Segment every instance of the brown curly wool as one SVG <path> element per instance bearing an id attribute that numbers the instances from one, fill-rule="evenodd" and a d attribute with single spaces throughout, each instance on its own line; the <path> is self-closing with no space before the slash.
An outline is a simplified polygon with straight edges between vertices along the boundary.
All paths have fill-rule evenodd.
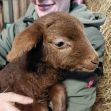
<path id="1" fill-rule="evenodd" d="M 65 13 L 59 12 L 57 13 L 52 13 L 47 15 L 40 18 L 36 21 L 30 26 L 16 37 L 12 45 L 12 48 L 7 57 L 9 61 L 11 61 L 0 73 L 0 91 L 3 92 L 6 88 L 8 92 L 9 91 L 25 95 L 33 98 L 34 99 L 34 103 L 33 104 L 28 106 L 24 106 L 17 104 L 16 104 L 21 110 L 22 111 L 48 111 L 48 96 L 52 103 L 52 110 L 55 111 L 65 111 L 66 109 L 66 92 L 64 87 L 62 84 L 58 83 L 59 77 L 58 77 L 62 70 L 67 69 L 65 70 L 72 71 L 76 70 L 83 71 L 90 71 L 95 70 L 96 67 L 98 63 L 98 58 L 97 54 L 93 48 L 85 35 L 83 30 L 83 26 L 79 21 L 79 20 Z"/>

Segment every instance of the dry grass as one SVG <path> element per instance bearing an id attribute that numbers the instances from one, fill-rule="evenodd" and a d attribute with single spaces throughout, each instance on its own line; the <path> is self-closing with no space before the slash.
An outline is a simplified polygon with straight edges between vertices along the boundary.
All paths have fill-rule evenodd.
<path id="1" fill-rule="evenodd" d="M 106 20 L 104 24 L 101 28 L 101 32 L 103 33 L 105 41 L 105 47 L 104 62 L 104 76 L 100 79 L 97 93 L 97 100 L 95 105 L 93 111 L 111 111 L 111 0 L 86 0 L 86 3 L 91 10 L 100 12 L 106 15 Z"/>

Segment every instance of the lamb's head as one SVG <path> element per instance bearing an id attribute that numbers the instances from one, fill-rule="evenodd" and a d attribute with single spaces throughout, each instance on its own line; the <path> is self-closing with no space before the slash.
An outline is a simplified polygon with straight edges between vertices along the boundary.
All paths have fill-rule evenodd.
<path id="1" fill-rule="evenodd" d="M 56 12 L 57 13 L 52 13 L 38 19 L 33 25 L 28 28 L 23 32 L 16 37 L 13 44 L 12 49 L 8 55 L 7 57 L 9 61 L 11 61 L 15 58 L 22 55 L 24 52 L 28 52 L 26 53 L 29 54 L 31 53 L 34 64 L 41 62 L 45 63 L 53 67 L 53 68 L 60 69 L 74 70 L 85 71 L 93 71 L 97 67 L 98 61 L 98 56 L 97 54 L 86 37 L 85 36 L 83 26 L 78 19 L 67 14 L 66 13 Z"/>

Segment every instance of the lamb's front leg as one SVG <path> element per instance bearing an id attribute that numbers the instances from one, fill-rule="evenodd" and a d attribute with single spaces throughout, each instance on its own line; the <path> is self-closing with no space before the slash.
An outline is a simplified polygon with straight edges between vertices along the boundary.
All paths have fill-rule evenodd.
<path id="1" fill-rule="evenodd" d="M 48 111 L 48 107 L 47 102 L 45 103 L 41 103 L 37 102 L 33 104 L 33 110 L 31 111 Z"/>
<path id="2" fill-rule="evenodd" d="M 66 111 L 66 92 L 65 87 L 61 84 L 57 84 L 55 85 L 50 89 L 50 93 L 49 94 L 51 99 L 52 105 L 52 111 Z"/>

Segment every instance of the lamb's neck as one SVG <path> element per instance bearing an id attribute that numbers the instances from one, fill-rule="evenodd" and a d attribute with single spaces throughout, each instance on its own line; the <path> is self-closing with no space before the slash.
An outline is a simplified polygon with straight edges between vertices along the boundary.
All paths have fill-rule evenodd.
<path id="1" fill-rule="evenodd" d="M 45 62 L 40 61 L 40 62 L 35 64 L 33 63 L 26 63 L 26 69 L 30 72 L 35 72 L 39 75 L 40 74 L 41 75 L 42 74 L 46 74 L 50 72 L 50 71 L 57 74 L 58 73 L 58 69 L 56 69 L 51 65 Z"/>
<path id="2" fill-rule="evenodd" d="M 36 88 L 34 88 L 34 92 L 38 94 L 36 95 L 40 95 L 48 88 L 49 88 L 58 82 L 59 76 L 58 78 L 59 74 L 58 76 L 58 71 L 57 71 L 53 68 L 48 66 L 45 64 L 40 64 L 36 65 L 38 66 L 37 70 L 32 74 L 32 72 L 28 74 L 27 78 L 31 78 L 30 77 L 34 79 L 30 79 L 34 81 L 32 81 L 32 85 L 33 83 L 35 87 L 36 85 Z M 30 86 L 29 84 L 28 86 Z M 25 77 L 26 79 L 26 76 Z"/>

